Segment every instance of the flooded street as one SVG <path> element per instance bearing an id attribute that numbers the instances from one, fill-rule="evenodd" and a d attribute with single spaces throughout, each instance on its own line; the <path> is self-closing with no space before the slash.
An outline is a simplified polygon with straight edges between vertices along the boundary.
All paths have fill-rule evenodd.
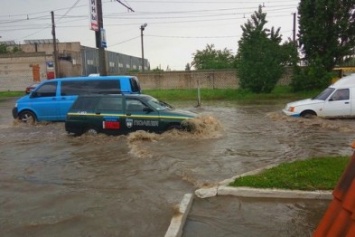
<path id="1" fill-rule="evenodd" d="M 202 186 L 210 186 L 230 177 L 268 165 L 322 155 L 352 155 L 350 144 L 354 139 L 355 120 L 296 119 L 283 116 L 280 111 L 285 104 L 269 105 L 254 105 L 242 106 L 229 103 L 210 103 L 198 108 L 193 107 L 194 103 L 187 103 L 176 105 L 173 101 L 168 102 L 179 108 L 190 110 L 204 115 L 205 121 L 199 131 L 193 134 L 178 132 L 170 132 L 159 135 L 140 132 L 133 133 L 128 136 L 111 136 L 103 135 L 74 137 L 66 134 L 63 123 L 42 123 L 32 126 L 17 123 L 12 119 L 11 112 L 15 99 L 10 99 L 0 103 L 0 236 L 33 236 L 37 237 L 98 236 L 164 236 L 175 210 L 185 193 L 191 193 Z M 219 197 L 207 199 L 195 199 L 192 210 L 184 230 L 184 236 L 307 236 L 315 228 L 327 206 L 328 201 L 315 201 L 243 199 L 228 197 Z"/>

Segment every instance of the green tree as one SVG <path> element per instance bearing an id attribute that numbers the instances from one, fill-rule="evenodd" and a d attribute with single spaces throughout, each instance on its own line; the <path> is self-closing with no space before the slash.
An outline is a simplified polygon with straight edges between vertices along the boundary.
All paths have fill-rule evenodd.
<path id="1" fill-rule="evenodd" d="M 8 53 L 7 48 L 8 47 L 4 44 L 1 44 L 0 42 L 0 54 L 7 54 Z"/>
<path id="2" fill-rule="evenodd" d="M 197 50 L 197 52 L 193 54 L 193 61 L 190 66 L 194 66 L 197 70 L 208 69 L 228 69 L 233 68 L 234 62 L 234 57 L 231 51 L 226 48 L 222 50 L 217 50 L 214 48 L 214 44 L 209 45 L 209 43 L 204 50 Z"/>
<path id="3" fill-rule="evenodd" d="M 191 69 L 191 67 L 189 63 L 188 62 L 185 66 L 185 71 L 190 71 Z"/>
<path id="4" fill-rule="evenodd" d="M 335 65 L 342 63 L 347 56 L 354 56 L 355 38 L 355 4 L 354 0 L 301 0 L 298 8 L 299 20 L 299 45 L 306 60 L 309 64 L 313 63 L 314 64 L 320 63 L 323 68 L 329 72 L 333 69 Z"/>
<path id="5" fill-rule="evenodd" d="M 303 59 L 307 66 L 304 70 L 295 65 L 294 76 L 292 79 L 292 88 L 296 91 L 323 88 L 327 86 L 331 83 L 332 73 L 333 68 L 337 65 L 341 65 L 345 61 L 350 61 L 354 57 L 355 37 L 355 2 L 346 0 L 301 0 L 298 8 L 299 20 L 299 44 Z"/>
<path id="6" fill-rule="evenodd" d="M 262 8 L 260 5 L 257 12 L 256 10 L 251 17 L 242 27 L 243 34 L 239 44 L 237 59 L 237 71 L 240 81 L 241 88 L 249 90 L 256 93 L 267 93 L 271 92 L 281 77 L 284 71 L 284 66 L 290 59 L 290 50 L 295 47 L 288 43 L 281 45 L 280 44 L 282 40 L 279 27 L 276 31 L 272 26 L 271 30 L 265 28 L 266 20 L 266 13 L 262 13 Z"/>
<path id="7" fill-rule="evenodd" d="M 164 72 L 164 70 L 163 70 L 159 67 L 155 67 L 157 68 L 150 70 L 153 72 Z"/>

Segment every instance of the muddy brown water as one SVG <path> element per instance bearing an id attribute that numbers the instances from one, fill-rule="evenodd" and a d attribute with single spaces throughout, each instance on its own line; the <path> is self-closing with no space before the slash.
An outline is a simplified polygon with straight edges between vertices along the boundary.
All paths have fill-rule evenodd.
<path id="1" fill-rule="evenodd" d="M 273 105 L 254 105 L 242 106 L 231 103 L 204 103 L 202 107 L 195 108 L 193 102 L 175 105 L 179 108 L 186 109 L 200 113 L 203 117 L 195 122 L 196 130 L 193 134 L 177 132 L 171 132 L 160 135 L 138 132 L 125 136 L 109 136 L 103 135 L 74 137 L 66 134 L 63 123 L 41 123 L 34 126 L 28 126 L 18 123 L 12 119 L 11 112 L 15 99 L 8 99 L 0 103 L 0 236 L 66 236 L 164 236 L 176 208 L 185 193 L 193 193 L 197 188 L 213 185 L 227 178 L 268 165 L 322 155 L 351 155 L 352 151 L 350 145 L 354 138 L 355 120 L 294 119 L 283 116 L 280 111 L 285 103 Z M 328 205 L 328 201 L 263 199 L 226 197 L 204 199 L 195 199 L 184 229 L 184 236 L 308 236 L 315 228 Z"/>

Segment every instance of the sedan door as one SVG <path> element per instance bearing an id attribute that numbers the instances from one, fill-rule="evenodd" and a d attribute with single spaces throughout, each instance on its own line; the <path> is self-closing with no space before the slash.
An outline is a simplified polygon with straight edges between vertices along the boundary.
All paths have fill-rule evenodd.
<path id="1" fill-rule="evenodd" d="M 124 124 L 125 128 L 127 132 L 131 132 L 139 130 L 143 130 L 149 132 L 158 132 L 160 124 L 159 113 L 148 106 L 138 99 L 132 98 L 126 98 L 126 116 Z"/>
<path id="2" fill-rule="evenodd" d="M 123 102 L 122 97 L 104 97 L 100 99 L 100 100 L 95 111 L 95 115 L 92 122 L 96 128 L 100 128 L 99 131 L 103 131 L 104 133 L 111 134 L 125 134 L 125 128 L 121 125 L 124 121 L 123 106 Z"/>

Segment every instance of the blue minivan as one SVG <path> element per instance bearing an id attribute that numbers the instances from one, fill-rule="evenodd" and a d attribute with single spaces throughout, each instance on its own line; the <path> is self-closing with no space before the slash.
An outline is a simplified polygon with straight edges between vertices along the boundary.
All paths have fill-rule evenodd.
<path id="1" fill-rule="evenodd" d="M 83 77 L 61 78 L 44 81 L 39 85 L 29 94 L 17 100 L 15 106 L 12 111 L 13 117 L 27 123 L 33 123 L 37 121 L 65 121 L 66 115 L 73 103 L 79 95 L 94 94 L 140 94 L 141 92 L 140 84 L 138 78 L 133 76 L 91 76 L 89 77 Z"/>

